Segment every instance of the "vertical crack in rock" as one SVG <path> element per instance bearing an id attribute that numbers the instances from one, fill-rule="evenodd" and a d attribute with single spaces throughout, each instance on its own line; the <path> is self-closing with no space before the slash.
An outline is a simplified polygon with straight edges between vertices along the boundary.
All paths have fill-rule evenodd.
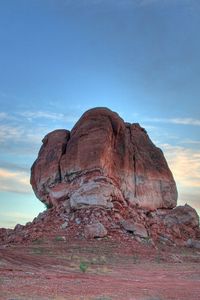
<path id="1" fill-rule="evenodd" d="M 136 184 L 137 186 L 136 177 L 136 154 L 134 149 L 133 159 L 133 163 L 134 175 L 134 183 L 135 187 L 134 194 L 134 198 L 138 197 L 137 196 L 137 188 Z"/>
<path id="2" fill-rule="evenodd" d="M 108 117 L 110 118 L 108 118 L 110 122 L 112 130 L 112 138 L 111 142 L 113 149 L 116 149 L 116 139 L 118 132 L 117 123 L 116 125 L 110 116 Z"/>
<path id="3" fill-rule="evenodd" d="M 59 160 L 58 167 L 58 182 L 61 183 L 62 181 L 61 169 L 60 165 L 60 161 Z"/>
<path id="4" fill-rule="evenodd" d="M 58 162 L 58 177 L 60 184 L 62 181 L 62 176 L 61 167 L 61 163 L 62 157 L 66 154 L 67 150 L 67 146 L 70 139 L 70 132 L 68 132 L 68 137 L 66 133 L 66 141 L 64 144 L 63 142 L 62 149 L 59 161 Z"/>
<path id="5" fill-rule="evenodd" d="M 131 124 L 127 124 L 128 134 L 129 134 L 129 138 L 130 144 L 131 142 L 133 157 L 132 155 L 133 165 L 134 181 L 134 198 L 137 198 L 137 183 L 136 168 L 136 146 L 134 141 L 133 138 L 131 130 Z"/>

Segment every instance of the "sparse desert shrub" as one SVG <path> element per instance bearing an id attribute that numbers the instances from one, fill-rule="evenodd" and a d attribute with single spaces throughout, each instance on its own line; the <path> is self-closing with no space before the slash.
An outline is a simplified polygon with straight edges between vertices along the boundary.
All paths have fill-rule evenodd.
<path id="1" fill-rule="evenodd" d="M 38 245 L 43 244 L 45 242 L 44 239 L 40 238 L 38 238 L 34 240 L 33 239 L 32 243 Z"/>
<path id="2" fill-rule="evenodd" d="M 84 262 L 80 262 L 80 263 L 79 267 L 82 272 L 85 273 L 88 267 L 88 263 Z"/>
<path id="3" fill-rule="evenodd" d="M 139 256 L 136 254 L 134 254 L 133 257 L 133 263 L 135 264 L 139 263 Z"/>
<path id="4" fill-rule="evenodd" d="M 63 236 L 56 236 L 55 239 L 55 241 L 66 241 L 66 238 Z"/>
<path id="5" fill-rule="evenodd" d="M 162 255 L 160 251 L 159 250 L 155 258 L 156 263 L 160 264 L 162 260 Z"/>

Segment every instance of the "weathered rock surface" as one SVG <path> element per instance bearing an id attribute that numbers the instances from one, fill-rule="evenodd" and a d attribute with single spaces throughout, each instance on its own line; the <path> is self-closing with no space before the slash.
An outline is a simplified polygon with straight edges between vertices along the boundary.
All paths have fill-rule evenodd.
<path id="1" fill-rule="evenodd" d="M 49 205 L 55 206 L 64 201 L 68 201 L 72 209 L 82 208 L 84 206 L 97 206 L 111 208 L 117 203 L 123 207 L 131 205 L 154 210 L 158 208 L 172 208 L 176 206 L 177 200 L 177 191 L 174 179 L 161 150 L 154 145 L 143 128 L 138 124 L 132 124 L 126 123 L 115 113 L 105 108 L 97 108 L 86 111 L 71 131 L 63 130 L 57 130 L 48 134 L 43 140 L 43 144 L 36 160 L 32 167 L 31 174 L 31 183 L 36 196 L 42 201 Z"/>

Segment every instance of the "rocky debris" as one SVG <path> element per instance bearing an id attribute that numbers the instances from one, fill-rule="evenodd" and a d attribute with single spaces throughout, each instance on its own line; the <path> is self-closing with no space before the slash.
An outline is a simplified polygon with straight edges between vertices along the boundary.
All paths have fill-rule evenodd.
<path id="1" fill-rule="evenodd" d="M 88 205 L 101 206 L 109 208 L 119 205 L 123 206 L 134 205 L 151 210 L 159 208 L 172 208 L 176 206 L 177 200 L 177 194 L 176 185 L 163 154 L 161 150 L 154 145 L 143 128 L 137 123 L 132 124 L 126 123 L 114 112 L 106 108 L 94 108 L 84 113 L 83 115 L 70 132 L 66 130 L 57 130 L 50 133 L 43 139 L 43 144 L 39 152 L 38 157 L 32 167 L 31 174 L 31 184 L 36 195 L 40 200 L 48 205 L 55 206 L 64 201 L 68 201 L 72 209 L 77 209 Z"/>
<path id="2" fill-rule="evenodd" d="M 103 224 L 99 222 L 89 225 L 86 225 L 84 229 L 84 234 L 85 238 L 89 239 L 92 238 L 102 238 L 106 236 L 107 235 L 107 231 Z"/>
<path id="3" fill-rule="evenodd" d="M 188 240 L 199 241 L 199 237 L 200 233 L 199 226 L 192 227 L 179 223 L 169 226 L 169 224 L 166 225 L 166 219 L 168 215 L 170 215 L 171 210 L 166 210 L 164 214 L 159 211 L 150 212 L 146 210 L 130 207 L 117 213 L 112 208 L 108 209 L 101 207 L 84 207 L 75 211 L 71 210 L 70 211 L 61 205 L 58 207 L 54 207 L 38 215 L 33 221 L 28 223 L 24 226 L 16 226 L 15 230 L 9 229 L 0 229 L 0 243 L 3 244 L 38 242 L 48 240 L 56 242 L 59 236 L 65 236 L 66 242 L 72 238 L 82 239 L 83 237 L 92 238 L 108 236 L 109 238 L 113 236 L 115 239 L 128 240 L 132 240 L 133 238 L 138 241 L 147 240 L 152 241 L 151 244 L 160 243 L 172 246 L 176 245 L 185 246 L 189 246 Z M 193 241 L 189 247 L 193 247 L 194 244 Z M 191 220 L 194 225 L 195 221 Z"/>

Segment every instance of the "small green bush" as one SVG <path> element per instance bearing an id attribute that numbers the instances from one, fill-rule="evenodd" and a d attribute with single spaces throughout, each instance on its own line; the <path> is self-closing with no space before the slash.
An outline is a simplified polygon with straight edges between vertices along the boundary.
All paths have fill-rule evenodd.
<path id="1" fill-rule="evenodd" d="M 82 272 L 85 273 L 88 267 L 88 264 L 85 262 L 80 262 L 80 263 L 79 267 Z"/>
<path id="2" fill-rule="evenodd" d="M 55 241 L 66 241 L 65 237 L 63 236 L 56 236 L 55 239 Z"/>

